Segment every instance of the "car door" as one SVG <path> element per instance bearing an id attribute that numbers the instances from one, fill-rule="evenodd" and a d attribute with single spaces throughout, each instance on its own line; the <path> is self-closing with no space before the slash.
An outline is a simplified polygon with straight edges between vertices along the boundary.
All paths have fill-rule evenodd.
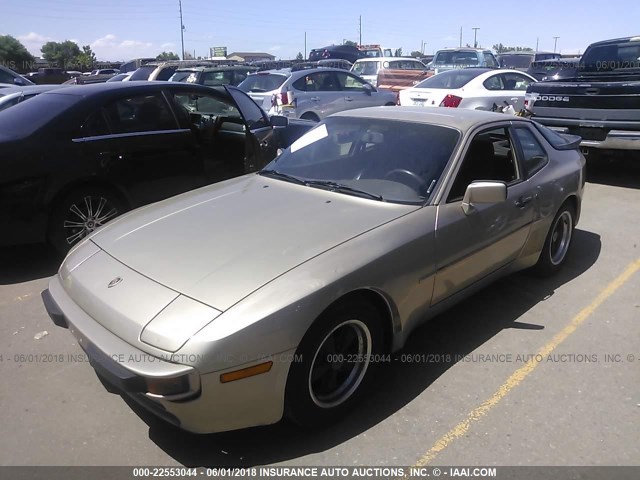
<path id="1" fill-rule="evenodd" d="M 277 156 L 278 143 L 276 133 L 266 113 L 245 93 L 237 88 L 227 86 L 225 89 L 232 98 L 244 119 L 247 128 L 246 133 L 245 169 L 247 173 L 259 170 Z"/>
<path id="2" fill-rule="evenodd" d="M 451 180 L 446 193 L 438 207 L 436 234 L 437 271 L 432 302 L 437 303 L 462 290 L 510 263 L 518 257 L 528 237 L 536 206 L 536 186 L 526 179 L 518 161 L 512 130 L 507 123 L 479 131 L 468 141 L 466 151 L 459 168 Z M 466 188 L 472 182 L 481 180 L 501 181 L 507 185 L 507 201 L 491 204 L 476 204 L 468 214 L 462 210 L 462 201 Z"/>
<path id="3" fill-rule="evenodd" d="M 204 174 L 201 161 L 194 155 L 193 144 L 193 134 L 189 129 L 181 127 L 162 92 L 157 90 L 144 93 L 129 94 L 108 102 L 103 109 L 113 139 L 117 140 L 117 144 L 111 143 L 108 152 L 109 160 L 102 168 L 104 174 L 114 183 L 121 184 L 128 192 L 133 206 L 142 205 L 178 194 L 202 185 Z"/>
<path id="4" fill-rule="evenodd" d="M 344 109 L 351 109 L 381 105 L 372 94 L 373 90 L 371 86 L 355 75 L 347 72 L 338 72 L 336 74 L 339 85 L 343 93 L 344 103 Z"/>
<path id="5" fill-rule="evenodd" d="M 337 78 L 332 70 L 310 73 L 294 81 L 292 85 L 295 90 L 294 95 L 296 106 L 296 115 L 300 118 L 313 118 L 311 113 L 319 119 L 321 119 L 331 114 L 345 109 L 344 93 L 341 89 Z"/>

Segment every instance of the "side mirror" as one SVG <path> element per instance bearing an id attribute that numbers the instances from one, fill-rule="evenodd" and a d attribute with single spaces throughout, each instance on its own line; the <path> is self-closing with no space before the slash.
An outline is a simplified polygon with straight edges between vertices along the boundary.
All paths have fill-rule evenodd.
<path id="1" fill-rule="evenodd" d="M 270 117 L 270 122 L 273 127 L 288 127 L 289 123 L 289 121 L 287 117 L 279 115 L 274 115 Z"/>
<path id="2" fill-rule="evenodd" d="M 465 214 L 468 215 L 474 211 L 474 204 L 488 204 L 504 202 L 507 197 L 507 190 L 506 183 L 498 181 L 478 181 L 470 184 L 466 190 L 462 202 L 462 208 Z"/>
<path id="3" fill-rule="evenodd" d="M 372 92 L 376 90 L 374 88 L 372 85 L 368 84 L 364 84 L 363 89 L 364 93 L 370 96 L 371 94 L 372 96 Z"/>
<path id="4" fill-rule="evenodd" d="M 26 84 L 22 79 L 18 78 L 14 78 L 14 84 L 21 86 L 25 86 Z"/>

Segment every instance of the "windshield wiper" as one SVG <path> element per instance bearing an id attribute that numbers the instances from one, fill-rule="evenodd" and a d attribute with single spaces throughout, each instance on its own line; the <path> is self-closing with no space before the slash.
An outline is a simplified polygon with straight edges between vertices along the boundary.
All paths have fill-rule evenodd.
<path id="1" fill-rule="evenodd" d="M 271 176 L 283 179 L 290 182 L 295 183 L 302 185 L 309 185 L 306 181 L 292 175 L 286 174 L 273 169 L 269 169 L 267 170 L 262 170 L 258 172 L 260 175 L 264 175 Z"/>
<path id="2" fill-rule="evenodd" d="M 325 188 L 325 187 L 330 191 L 335 191 L 349 193 L 357 195 L 363 196 L 374 199 L 380 201 L 384 201 L 384 198 L 380 195 L 369 192 L 362 190 L 346 185 L 332 181 L 315 180 L 311 180 L 306 182 L 307 185 L 316 187 Z"/>

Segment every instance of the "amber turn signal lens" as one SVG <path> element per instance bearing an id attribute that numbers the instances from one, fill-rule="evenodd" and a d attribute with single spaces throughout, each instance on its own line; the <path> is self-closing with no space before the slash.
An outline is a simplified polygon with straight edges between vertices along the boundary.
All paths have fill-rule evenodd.
<path id="1" fill-rule="evenodd" d="M 272 360 L 264 363 L 231 372 L 220 375 L 220 379 L 221 383 L 226 383 L 257 375 L 264 373 L 269 372 L 273 364 Z"/>

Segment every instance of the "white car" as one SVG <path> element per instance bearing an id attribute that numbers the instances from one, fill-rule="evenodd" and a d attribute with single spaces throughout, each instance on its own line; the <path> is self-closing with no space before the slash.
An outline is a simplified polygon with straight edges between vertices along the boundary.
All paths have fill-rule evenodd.
<path id="1" fill-rule="evenodd" d="M 447 107 L 482 110 L 494 110 L 499 107 L 504 107 L 505 103 L 512 106 L 517 111 L 523 108 L 526 89 L 529 84 L 537 80 L 526 73 L 515 70 L 480 68 L 465 68 L 446 71 L 433 76 L 423 81 L 414 87 L 399 91 L 400 106 Z"/>

